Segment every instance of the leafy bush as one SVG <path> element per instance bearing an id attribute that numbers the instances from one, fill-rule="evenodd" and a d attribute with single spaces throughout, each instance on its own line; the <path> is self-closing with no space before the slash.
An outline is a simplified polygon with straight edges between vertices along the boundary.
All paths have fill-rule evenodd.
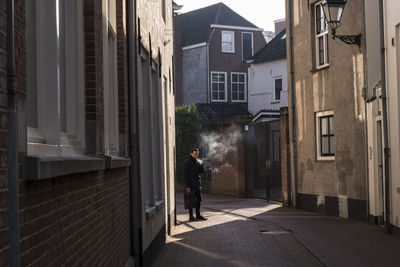
<path id="1" fill-rule="evenodd" d="M 176 138 L 176 178 L 179 183 L 183 183 L 184 179 L 183 177 L 184 165 L 185 161 L 188 157 L 191 149 L 199 146 L 199 135 L 201 127 L 201 121 L 196 105 L 192 104 L 193 105 L 185 105 L 179 106 L 175 108 L 175 116 Z"/>

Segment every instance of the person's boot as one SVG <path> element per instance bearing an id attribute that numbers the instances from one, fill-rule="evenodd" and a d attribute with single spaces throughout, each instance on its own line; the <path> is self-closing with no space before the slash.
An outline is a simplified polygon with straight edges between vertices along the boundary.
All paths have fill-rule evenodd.
<path id="1" fill-rule="evenodd" d="M 194 218 L 193 213 L 191 209 L 189 211 L 189 221 L 196 221 L 195 216 Z"/>
<path id="2" fill-rule="evenodd" d="M 198 209 L 200 208 L 196 209 L 196 220 L 203 221 L 208 219 L 200 215 L 200 209 Z"/>
<path id="3" fill-rule="evenodd" d="M 200 215 L 201 216 L 196 216 L 196 218 L 195 219 L 199 221 L 203 221 L 208 219 L 204 217 Z"/>

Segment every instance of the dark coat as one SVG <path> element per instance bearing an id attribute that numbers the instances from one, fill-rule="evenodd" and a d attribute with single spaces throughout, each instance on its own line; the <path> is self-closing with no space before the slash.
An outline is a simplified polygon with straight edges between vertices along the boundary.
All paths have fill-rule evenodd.
<path id="1" fill-rule="evenodd" d="M 188 160 L 185 162 L 184 175 L 185 184 L 187 188 L 192 188 L 194 189 L 199 188 L 200 184 L 201 186 L 201 181 L 200 174 L 204 173 L 204 168 L 203 164 L 200 164 L 196 159 L 191 156 L 190 156 Z"/>

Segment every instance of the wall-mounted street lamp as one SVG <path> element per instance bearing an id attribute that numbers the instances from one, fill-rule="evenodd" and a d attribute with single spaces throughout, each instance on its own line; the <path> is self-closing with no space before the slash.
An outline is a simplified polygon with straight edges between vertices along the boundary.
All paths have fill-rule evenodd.
<path id="1" fill-rule="evenodd" d="M 332 37 L 333 39 L 337 38 L 346 43 L 347 44 L 351 44 L 361 46 L 361 34 L 355 35 L 336 35 L 336 29 L 341 26 L 341 20 L 345 5 L 348 0 L 324 0 L 322 4 L 324 14 L 327 22 L 332 32 Z"/>

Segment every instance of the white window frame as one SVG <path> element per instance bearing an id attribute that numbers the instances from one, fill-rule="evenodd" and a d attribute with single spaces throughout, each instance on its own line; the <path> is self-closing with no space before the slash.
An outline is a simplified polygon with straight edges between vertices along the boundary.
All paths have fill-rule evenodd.
<path id="1" fill-rule="evenodd" d="M 331 156 L 323 156 L 321 153 L 321 130 L 320 119 L 321 117 L 332 116 L 335 118 L 334 111 L 332 110 L 328 110 L 330 111 L 316 112 L 315 114 L 315 118 L 316 124 L 315 122 L 316 128 L 316 149 L 317 160 L 320 161 L 330 161 L 335 160 L 335 155 Z M 336 141 L 333 142 L 336 144 Z M 334 133 L 333 136 L 335 136 Z"/>
<path id="2" fill-rule="evenodd" d="M 119 156 L 119 135 L 118 96 L 118 79 L 117 50 L 116 7 L 112 0 L 106 0 L 106 5 L 102 8 L 106 9 L 105 15 L 103 22 L 103 59 L 104 65 L 103 69 L 104 85 L 103 97 L 104 105 L 104 151 L 105 155 L 114 156 Z"/>
<path id="3" fill-rule="evenodd" d="M 251 36 L 251 55 L 253 58 L 254 54 L 254 39 L 253 32 L 243 32 L 241 33 L 242 37 L 242 44 L 241 42 L 242 48 L 242 61 L 246 60 L 244 58 L 244 40 L 243 38 L 244 34 L 250 34 Z"/>
<path id="4" fill-rule="evenodd" d="M 283 89 L 283 77 L 281 76 L 275 76 L 277 77 L 273 77 L 273 88 L 274 102 L 280 102 L 281 100 L 282 93 Z M 282 80 L 282 86 L 280 95 L 280 99 L 277 99 L 276 96 L 276 80 L 278 80 L 278 79 Z"/>
<path id="5" fill-rule="evenodd" d="M 247 102 L 247 77 L 246 73 L 242 72 L 231 72 L 231 100 L 232 102 L 245 103 Z M 244 87 L 244 100 L 233 100 L 233 83 L 234 85 L 233 79 L 233 75 L 236 75 L 234 74 L 239 75 L 244 75 L 244 83 L 243 81 Z M 243 84 L 240 82 L 235 82 L 235 84 Z"/>
<path id="6" fill-rule="evenodd" d="M 328 37 L 329 31 L 328 26 L 324 17 L 325 17 L 324 13 L 321 6 L 322 2 L 319 2 L 314 5 L 314 15 L 315 35 L 314 34 L 315 42 L 315 65 L 317 69 L 323 68 L 329 66 L 329 56 Z M 322 19 L 321 25 L 325 25 L 324 30 L 319 33 L 318 34 L 317 24 L 318 26 L 317 19 L 317 9 L 319 8 L 321 13 Z M 319 58 L 320 54 L 319 49 L 320 51 L 319 39 L 322 38 L 323 42 L 324 59 L 324 63 L 320 65 Z"/>
<path id="7" fill-rule="evenodd" d="M 233 31 L 221 31 L 221 49 L 222 53 L 235 53 L 235 32 Z M 228 43 L 229 42 L 224 42 L 224 34 L 231 35 L 232 37 L 232 50 L 224 50 L 224 43 Z"/>
<path id="8" fill-rule="evenodd" d="M 63 17 L 58 13 L 63 11 L 60 7 L 60 1 L 36 2 L 30 7 L 34 9 L 33 27 L 36 31 L 32 39 L 27 40 L 27 47 L 31 41 L 37 45 L 31 53 L 35 54 L 32 64 L 34 75 L 33 81 L 28 80 L 27 85 L 29 89 L 30 82 L 34 82 L 36 87 L 36 107 L 27 107 L 27 112 L 35 112 L 37 116 L 37 126 L 27 126 L 27 155 L 61 155 L 84 154 L 85 141 L 84 128 L 84 65 L 83 56 L 84 52 L 83 35 L 83 5 L 81 0 L 66 0 L 65 12 Z M 61 26 L 65 27 L 64 33 L 69 36 L 64 38 L 65 58 L 61 58 Z M 61 127 L 61 104 L 64 100 L 66 127 L 64 132 Z M 61 99 L 61 73 L 64 69 L 65 79 L 65 99 Z M 69 19 L 63 22 L 61 18 Z M 60 64 L 65 64 L 63 69 Z"/>
<path id="9" fill-rule="evenodd" d="M 211 94 L 210 95 L 211 102 L 227 102 L 227 72 L 225 72 L 211 71 L 211 76 L 210 83 L 211 81 L 210 90 Z M 216 100 L 213 99 L 213 74 L 223 74 L 225 77 L 224 87 L 225 87 L 224 93 L 225 97 L 223 100 L 218 99 Z M 220 83 L 219 81 L 218 83 Z"/>

